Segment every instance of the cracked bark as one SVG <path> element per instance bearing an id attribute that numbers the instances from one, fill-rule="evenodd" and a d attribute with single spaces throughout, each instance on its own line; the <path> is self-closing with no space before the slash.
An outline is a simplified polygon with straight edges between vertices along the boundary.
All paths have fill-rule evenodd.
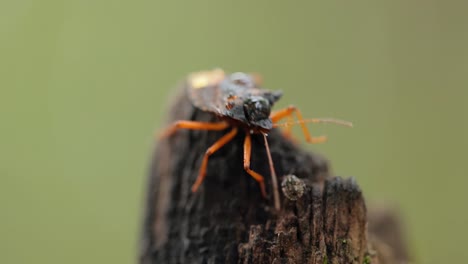
<path id="1" fill-rule="evenodd" d="M 369 263 L 393 263 L 382 261 L 370 248 L 367 237 L 366 207 L 361 190 L 353 178 L 345 179 L 330 176 L 327 161 L 319 155 L 307 152 L 283 137 L 279 131 L 272 130 L 268 138 L 275 167 L 280 183 L 284 175 L 293 174 L 303 180 L 306 186 L 303 196 L 296 201 L 289 200 L 281 193 L 282 209 L 279 213 L 274 210 L 267 158 L 261 136 L 252 136 L 252 157 L 251 168 L 265 176 L 266 184 L 270 200 L 262 199 L 257 183 L 243 170 L 242 159 L 243 132 L 237 135 L 235 139 L 210 157 L 206 179 L 197 193 L 191 193 L 190 188 L 197 176 L 202 156 L 206 149 L 226 132 L 189 131 L 180 129 L 174 136 L 159 141 L 155 150 L 149 177 L 143 227 L 141 236 L 139 261 L 143 264 L 158 263 Z M 213 121 L 215 116 L 193 108 L 183 91 L 171 108 L 168 123 L 178 120 Z"/>

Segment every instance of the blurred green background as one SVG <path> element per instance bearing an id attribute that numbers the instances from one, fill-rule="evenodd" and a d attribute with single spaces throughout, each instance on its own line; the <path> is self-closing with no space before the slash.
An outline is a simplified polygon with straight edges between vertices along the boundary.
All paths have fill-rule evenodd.
<path id="1" fill-rule="evenodd" d="M 332 162 L 336 175 L 356 177 L 369 201 L 383 201 L 400 206 L 405 220 L 412 253 L 418 263 L 459 263 L 468 258 L 465 248 L 468 219 L 468 177 L 464 164 L 467 158 L 468 136 L 468 2 L 464 1 L 266 1 L 75 1 L 43 0 L 39 1 L 0 1 L 0 8 L 0 248 L 0 263 L 134 263 L 147 168 L 153 143 L 153 132 L 160 128 L 174 85 L 189 72 L 220 67 L 228 71 L 255 71 L 263 74 L 266 87 L 286 91 L 280 105 L 296 104 L 307 117 L 334 117 L 354 121 L 355 129 L 323 125 L 311 125 L 316 134 L 326 134 L 331 138 L 327 144 L 306 147 L 325 154 Z"/>

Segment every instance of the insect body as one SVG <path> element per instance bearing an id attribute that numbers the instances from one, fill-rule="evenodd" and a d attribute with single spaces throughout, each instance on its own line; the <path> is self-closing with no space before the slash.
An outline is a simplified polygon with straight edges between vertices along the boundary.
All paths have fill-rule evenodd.
<path id="1" fill-rule="evenodd" d="M 263 134 L 265 138 L 265 144 L 267 144 L 266 135 L 272 128 L 283 125 L 300 124 L 307 141 L 313 143 L 325 142 L 326 137 L 312 137 L 305 124 L 309 122 L 340 122 L 328 119 L 312 119 L 304 120 L 299 110 L 294 105 L 278 111 L 271 112 L 272 107 L 281 97 L 282 91 L 272 91 L 260 88 L 260 84 L 257 76 L 244 73 L 235 73 L 227 75 L 221 69 L 217 70 L 194 73 L 188 77 L 188 95 L 190 100 L 195 107 L 219 117 L 219 122 L 205 122 L 182 120 L 176 122 L 166 130 L 164 136 L 169 136 L 179 129 L 204 130 L 215 130 L 220 131 L 229 128 L 232 129 L 216 141 L 206 152 L 202 161 L 198 176 L 192 187 L 192 192 L 196 192 L 205 178 L 209 156 L 231 141 L 240 130 L 245 130 L 243 166 L 246 172 L 250 175 L 259 183 L 262 195 L 267 197 L 263 176 L 250 168 L 251 148 L 251 134 Z M 294 113 L 299 121 L 282 124 L 276 124 L 282 119 L 287 118 L 292 119 Z M 274 174 L 273 164 L 269 164 Z"/>

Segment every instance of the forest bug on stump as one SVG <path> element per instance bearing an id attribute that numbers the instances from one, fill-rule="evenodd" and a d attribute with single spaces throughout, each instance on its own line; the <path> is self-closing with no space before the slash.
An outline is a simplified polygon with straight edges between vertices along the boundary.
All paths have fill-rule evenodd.
<path id="1" fill-rule="evenodd" d="M 163 136 L 170 136 L 179 129 L 220 131 L 230 128 L 228 132 L 207 149 L 202 161 L 197 179 L 191 188 L 192 192 L 196 192 L 203 181 L 207 171 L 208 158 L 214 153 L 233 139 L 240 130 L 245 131 L 243 164 L 245 171 L 259 183 L 262 196 L 267 197 L 263 176 L 250 168 L 251 150 L 252 146 L 251 139 L 251 134 L 262 134 L 265 142 L 272 179 L 276 209 L 279 209 L 279 195 L 276 177 L 268 147 L 267 134 L 273 128 L 282 126 L 289 130 L 292 125 L 299 124 L 307 142 L 312 143 L 320 143 L 326 141 L 326 137 L 312 137 L 305 123 L 334 123 L 349 126 L 353 126 L 349 122 L 332 119 L 304 119 L 301 113 L 294 105 L 277 111 L 271 112 L 272 108 L 282 95 L 282 91 L 273 91 L 260 88 L 262 79 L 255 75 L 238 72 L 227 75 L 221 68 L 210 71 L 203 71 L 190 74 L 187 80 L 188 84 L 188 96 L 192 104 L 197 108 L 203 111 L 208 112 L 218 117 L 219 122 L 203 122 L 184 120 L 179 120 L 166 129 Z M 278 124 L 278 122 L 286 117 L 290 122 Z M 295 115 L 298 121 L 292 121 Z"/>

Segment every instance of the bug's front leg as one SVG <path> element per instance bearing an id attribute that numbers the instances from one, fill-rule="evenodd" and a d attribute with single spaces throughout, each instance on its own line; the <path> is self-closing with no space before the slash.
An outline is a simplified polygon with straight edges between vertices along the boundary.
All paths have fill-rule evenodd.
<path id="1" fill-rule="evenodd" d="M 300 125 L 303 133 L 307 142 L 312 143 L 322 143 L 326 141 L 327 137 L 326 136 L 312 137 L 305 123 L 307 122 L 301 122 L 305 120 L 304 119 L 300 111 L 297 107 L 293 106 L 289 106 L 289 107 L 273 112 L 270 116 L 271 119 L 273 123 L 277 123 L 280 120 L 284 118 L 293 118 L 293 114 L 294 112 L 296 116 L 299 121 L 301 121 Z"/>
<path id="2" fill-rule="evenodd" d="M 235 126 L 231 131 L 226 134 L 217 141 L 210 147 L 207 150 L 203 158 L 200 168 L 198 176 L 195 182 L 192 186 L 191 190 L 193 191 L 191 192 L 196 192 L 203 181 L 206 175 L 206 171 L 208 163 L 208 158 L 214 153 L 229 142 L 234 138 L 238 131 L 238 130 Z"/>
<path id="3" fill-rule="evenodd" d="M 251 153 L 251 135 L 248 133 L 246 133 L 244 144 L 244 158 L 243 163 L 245 171 L 250 175 L 259 183 L 262 195 L 265 198 L 267 198 L 266 190 L 264 181 L 264 177 L 262 176 L 258 173 L 250 169 Z"/>

